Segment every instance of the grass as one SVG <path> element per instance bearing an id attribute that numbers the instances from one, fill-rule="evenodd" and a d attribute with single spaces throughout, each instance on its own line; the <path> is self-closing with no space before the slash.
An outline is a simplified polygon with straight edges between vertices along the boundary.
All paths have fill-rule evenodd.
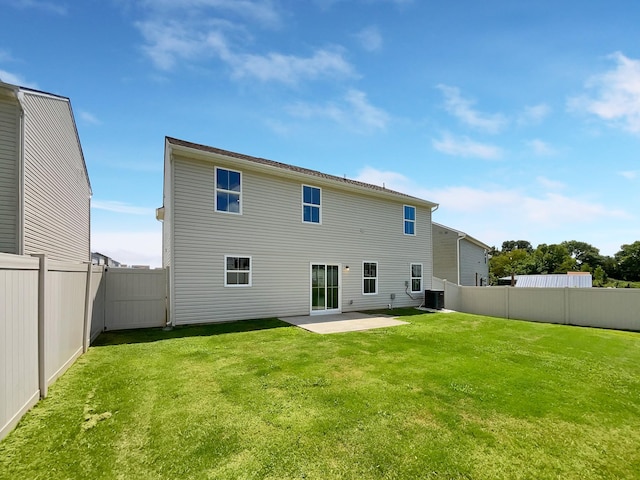
<path id="1" fill-rule="evenodd" d="M 0 445 L 0 479 L 132 478 L 141 479 L 295 479 L 446 479 L 560 479 L 640 478 L 640 334 L 513 321 L 463 314 L 419 314 L 414 310 L 398 310 L 410 325 L 345 334 L 315 335 L 273 319 L 206 326 L 178 328 L 170 332 L 154 330 L 107 333 L 49 390 L 50 396 L 35 407 Z"/>

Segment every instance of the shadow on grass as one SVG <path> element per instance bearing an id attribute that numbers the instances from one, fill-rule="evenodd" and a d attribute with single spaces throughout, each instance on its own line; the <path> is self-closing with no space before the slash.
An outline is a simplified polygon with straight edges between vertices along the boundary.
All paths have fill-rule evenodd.
<path id="1" fill-rule="evenodd" d="M 275 318 L 269 319 L 247 320 L 223 323 L 199 325 L 177 326 L 170 331 L 166 331 L 161 328 L 155 328 L 109 331 L 101 333 L 92 345 L 96 347 L 113 345 L 143 343 L 148 343 L 170 339 L 201 336 L 208 336 L 264 330 L 277 328 L 292 327 L 292 325 Z"/>
<path id="2" fill-rule="evenodd" d="M 369 310 L 361 312 L 371 315 L 388 315 L 396 317 L 403 317 L 429 314 L 433 312 L 419 310 L 411 307 L 405 308 L 397 308 L 389 309 Z"/>

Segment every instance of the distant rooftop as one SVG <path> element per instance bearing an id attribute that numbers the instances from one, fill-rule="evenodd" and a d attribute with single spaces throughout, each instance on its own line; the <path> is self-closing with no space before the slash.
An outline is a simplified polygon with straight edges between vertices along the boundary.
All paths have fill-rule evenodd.
<path id="1" fill-rule="evenodd" d="M 578 288 L 592 288 L 592 275 L 587 272 L 571 272 L 567 274 L 515 275 L 516 287 L 525 288 L 561 288 L 565 287 Z M 512 278 L 509 276 L 501 277 L 501 280 L 508 281 Z"/>

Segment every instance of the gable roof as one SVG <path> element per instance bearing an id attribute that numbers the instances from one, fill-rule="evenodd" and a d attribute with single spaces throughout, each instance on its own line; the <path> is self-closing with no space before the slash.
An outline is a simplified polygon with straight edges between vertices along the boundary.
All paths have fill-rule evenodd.
<path id="1" fill-rule="evenodd" d="M 439 227 L 458 234 L 458 236 L 469 241 L 486 250 L 491 250 L 491 247 L 477 239 L 466 233 L 441 224 L 436 222 L 432 222 L 432 226 Z"/>
<path id="2" fill-rule="evenodd" d="M 193 151 L 216 155 L 270 169 L 280 170 L 281 172 L 301 177 L 313 177 L 319 180 L 329 182 L 337 186 L 347 187 L 351 187 L 371 193 L 380 194 L 387 196 L 393 196 L 424 205 L 430 208 L 436 207 L 438 204 L 423 199 L 385 188 L 380 186 L 332 175 L 309 169 L 267 159 L 238 153 L 200 144 L 190 142 L 167 136 L 165 139 L 167 144 L 174 148 L 176 147 Z"/>
<path id="3" fill-rule="evenodd" d="M 67 104 L 79 150 L 83 168 L 90 194 L 91 196 L 93 194 L 91 184 L 85 159 L 74 116 L 70 98 L 30 88 L 7 83 L 0 80 L 0 88 L 3 88 L 12 92 L 12 94 L 18 102 L 21 108 L 24 112 L 24 106 L 21 100 L 21 95 L 28 94 L 41 96 L 64 102 Z"/>

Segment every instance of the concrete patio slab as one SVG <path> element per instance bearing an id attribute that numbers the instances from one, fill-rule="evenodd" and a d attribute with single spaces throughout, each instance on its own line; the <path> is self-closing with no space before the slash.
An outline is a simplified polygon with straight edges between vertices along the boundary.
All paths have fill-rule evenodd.
<path id="1" fill-rule="evenodd" d="M 346 313 L 325 315 L 286 317 L 279 319 L 314 333 L 322 334 L 339 333 L 366 330 L 407 324 L 408 322 L 401 321 L 391 316 L 381 315 L 370 315 L 358 312 L 350 312 Z"/>

